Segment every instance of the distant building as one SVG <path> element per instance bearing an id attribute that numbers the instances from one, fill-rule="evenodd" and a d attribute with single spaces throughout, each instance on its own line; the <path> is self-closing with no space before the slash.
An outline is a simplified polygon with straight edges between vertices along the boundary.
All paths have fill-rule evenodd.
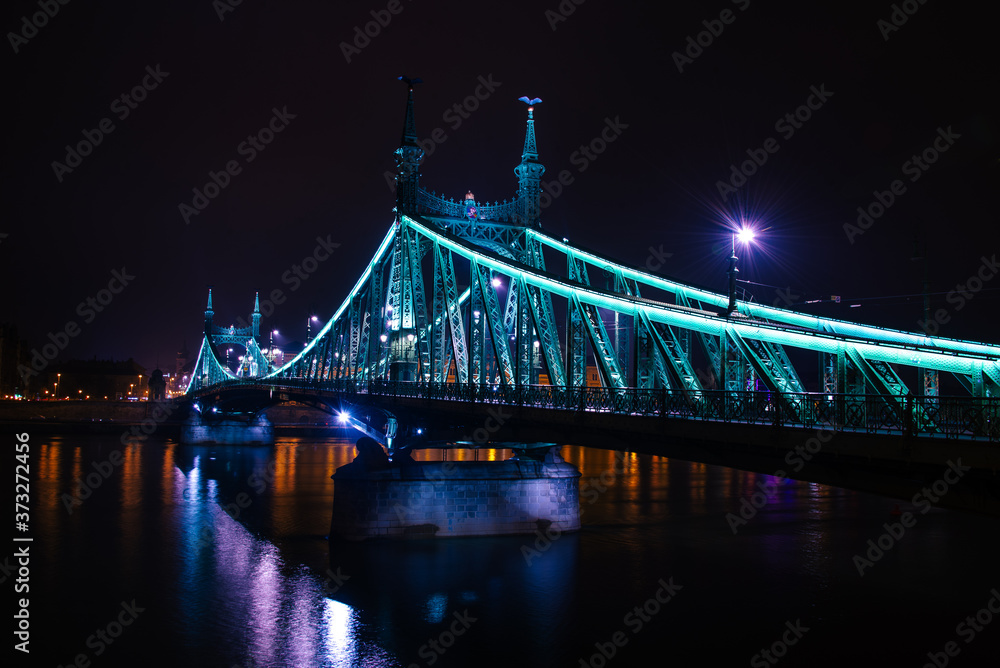
<path id="1" fill-rule="evenodd" d="M 42 383 L 37 376 L 28 376 L 25 380 L 18 371 L 19 366 L 30 369 L 30 345 L 28 341 L 19 337 L 16 325 L 9 323 L 0 323 L 0 398 L 12 398 L 16 396 L 30 396 L 32 390 Z"/>
<path id="2" fill-rule="evenodd" d="M 175 376 L 179 376 L 184 372 L 189 360 L 190 354 L 186 342 L 184 340 L 181 350 L 176 353 L 174 373 Z"/>
<path id="3" fill-rule="evenodd" d="M 166 398 L 166 391 L 167 383 L 161 370 L 157 367 L 150 375 L 148 386 L 149 386 L 149 400 L 154 401 L 164 401 Z"/>
<path id="4" fill-rule="evenodd" d="M 73 360 L 52 365 L 46 372 L 46 385 L 40 393 L 42 398 L 108 400 L 140 400 L 148 398 L 148 389 L 149 376 L 146 369 L 130 358 L 124 361 L 100 360 L 95 359 L 89 360 Z"/>

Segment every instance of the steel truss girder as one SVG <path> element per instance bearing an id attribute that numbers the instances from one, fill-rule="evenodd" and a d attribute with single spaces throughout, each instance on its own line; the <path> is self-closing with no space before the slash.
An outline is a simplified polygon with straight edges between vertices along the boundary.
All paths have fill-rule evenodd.
<path id="1" fill-rule="evenodd" d="M 192 375 L 186 392 L 196 391 L 222 382 L 236 378 L 216 356 L 212 339 L 210 335 L 206 334 L 203 339 Z"/>
<path id="2" fill-rule="evenodd" d="M 430 328 L 427 313 L 422 260 L 431 243 L 422 239 L 415 230 L 406 225 L 405 229 L 409 239 L 408 248 L 411 280 L 413 284 L 411 288 L 413 297 L 414 321 L 416 332 L 416 344 L 421 376 L 425 382 L 429 382 L 431 378 L 430 349 L 429 332 Z"/>
<path id="3" fill-rule="evenodd" d="M 721 384 L 724 373 L 722 366 L 722 356 L 719 338 L 702 332 L 698 332 L 698 339 L 701 345 L 702 349 L 717 380 Z M 675 295 L 675 299 L 677 304 L 685 307 L 702 309 L 702 305 L 696 301 L 690 300 L 686 292 L 680 289 Z"/>
<path id="4" fill-rule="evenodd" d="M 508 335 L 499 311 L 499 302 L 496 290 L 492 283 L 493 279 L 493 271 L 474 263 L 476 286 L 482 302 L 486 328 L 489 334 L 501 384 L 508 386 L 513 386 L 515 381 L 512 361 L 508 341 Z"/>
<path id="5" fill-rule="evenodd" d="M 634 343 L 633 358 L 633 376 L 635 380 L 636 387 L 644 389 L 651 389 L 655 386 L 654 370 L 655 362 L 653 352 L 653 344 L 647 330 L 640 317 L 633 317 L 633 339 Z"/>
<path id="6" fill-rule="evenodd" d="M 456 369 L 456 377 L 459 383 L 468 383 L 468 355 L 461 308 L 458 298 L 455 273 L 451 250 L 442 250 L 440 244 L 435 243 L 433 247 L 435 263 L 435 320 L 444 319 L 441 323 L 434 326 L 441 326 L 442 332 L 436 335 L 436 344 L 440 344 L 442 357 L 450 360 L 450 355 L 443 355 L 447 337 L 451 339 Z M 442 365 L 442 376 L 446 378 L 450 365 Z"/>
<path id="7" fill-rule="evenodd" d="M 475 283 L 475 287 L 470 292 L 470 304 L 469 335 L 470 343 L 469 358 L 470 362 L 469 375 L 471 382 L 477 385 L 485 383 L 486 372 L 485 368 L 486 364 L 485 333 L 484 323 L 486 319 L 481 292 L 478 287 L 479 279 L 479 270 L 475 259 L 472 259 L 470 270 L 471 280 Z"/>
<path id="8" fill-rule="evenodd" d="M 549 377 L 550 384 L 561 386 L 565 385 L 565 374 L 559 340 L 552 307 L 551 295 L 547 292 L 533 286 L 528 286 L 522 281 L 521 289 L 528 294 L 535 331 L 538 333 L 541 348 Z"/>
<path id="9" fill-rule="evenodd" d="M 619 366 L 616 354 L 612 346 L 603 323 L 602 318 L 597 306 L 581 302 L 577 295 L 573 293 L 571 308 L 576 308 L 582 317 L 601 375 L 602 381 L 606 386 L 616 388 L 626 388 L 626 382 Z"/>
<path id="10" fill-rule="evenodd" d="M 663 354 L 658 346 L 653 346 L 653 357 L 656 376 L 663 388 L 670 391 L 674 386 L 669 377 L 667 369 L 667 365 Z"/>
<path id="11" fill-rule="evenodd" d="M 997 346 L 978 342 L 932 337 L 926 335 L 825 318 L 758 303 L 741 302 L 737 303 L 740 314 L 759 321 L 784 324 L 813 331 L 828 331 L 840 337 L 906 346 L 930 348 L 961 354 L 977 354 L 989 356 L 996 360 L 998 353 Z M 677 296 L 683 294 L 689 299 L 717 308 L 724 309 L 728 306 L 728 296 L 695 288 L 622 264 L 618 261 L 576 248 L 537 229 L 526 229 L 528 242 L 536 241 L 566 255 L 595 265 L 618 269 L 624 277 L 635 281 L 640 285 L 655 288 Z M 955 373 L 958 369 L 940 369 Z M 569 279 L 572 283 L 575 279 L 570 273 Z"/>
<path id="12" fill-rule="evenodd" d="M 650 336 L 659 354 L 656 362 L 659 367 L 657 371 L 665 387 L 677 386 L 685 392 L 689 397 L 700 396 L 700 392 L 703 388 L 697 375 L 691 364 L 689 357 L 683 354 L 674 328 L 666 326 L 666 340 L 660 333 L 646 314 L 640 311 L 639 317 L 643 326 Z M 670 383 L 668 370 L 672 372 L 675 383 Z"/>
<path id="13" fill-rule="evenodd" d="M 889 400 L 892 407 L 901 415 L 906 409 L 905 401 L 912 400 L 912 395 L 907 387 L 887 362 L 880 360 L 866 360 L 858 351 L 848 347 L 845 352 L 848 357 L 857 370 L 863 375 L 869 386 Z M 927 415 L 923 405 L 918 405 L 914 411 L 916 419 L 929 430 L 935 430 L 934 421 Z"/>
<path id="14" fill-rule="evenodd" d="M 578 310 L 570 307 L 567 311 L 567 362 L 566 366 L 569 373 L 570 386 L 575 387 L 586 387 L 586 364 L 587 360 L 586 347 L 586 334 L 582 316 Z M 567 252 L 567 270 L 570 281 L 589 286 L 589 279 L 585 262 L 576 259 L 575 255 Z"/>
<path id="15" fill-rule="evenodd" d="M 829 352 L 842 343 L 856 348 L 868 359 L 879 359 L 889 362 L 967 373 L 974 356 L 959 356 L 936 349 L 917 348 L 897 343 L 876 343 L 866 339 L 858 339 L 839 334 L 826 334 L 815 330 L 805 331 L 798 327 L 789 328 L 779 324 L 733 318 L 727 321 L 715 315 L 647 300 L 605 293 L 597 289 L 579 285 L 551 275 L 538 273 L 505 259 L 490 255 L 482 255 L 479 262 L 499 272 L 512 276 L 523 275 L 529 284 L 536 285 L 565 298 L 574 295 L 582 302 L 628 314 L 638 309 L 646 311 L 654 321 L 677 326 L 699 332 L 719 336 L 728 327 L 732 327 L 752 338 L 764 339 L 783 345 L 819 352 Z M 479 252 L 463 242 L 436 232 L 414 220 L 412 224 L 419 227 L 425 235 L 465 257 L 471 257 Z M 995 356 L 1000 360 L 1000 349 L 992 347 Z"/>
<path id="16" fill-rule="evenodd" d="M 523 281 L 515 277 L 510 283 L 518 285 L 517 296 L 515 349 L 516 361 L 516 375 L 517 383 L 523 386 L 531 384 L 533 365 L 532 357 L 534 336 L 531 313 L 530 296 Z"/>
<path id="17" fill-rule="evenodd" d="M 782 399 L 784 406 L 791 410 L 797 420 L 800 413 L 800 402 L 791 399 L 787 396 L 789 384 L 783 376 L 775 371 L 777 364 L 770 356 L 770 350 L 759 341 L 744 339 L 737 331 L 730 331 L 728 334 L 738 350 L 768 388 Z"/>
<path id="18" fill-rule="evenodd" d="M 551 294 L 547 291 L 532 286 L 528 286 L 521 281 L 520 292 L 527 295 L 530 303 L 534 327 L 538 335 L 550 383 L 559 386 L 565 385 L 565 372 L 553 310 Z M 537 240 L 527 243 L 527 252 L 529 265 L 542 271 L 546 270 L 542 245 Z"/>
<path id="19" fill-rule="evenodd" d="M 441 234 L 410 216 L 400 216 L 400 224 L 409 227 L 414 243 L 440 244 L 440 253 L 453 253 L 468 260 L 476 257 L 483 268 L 509 277 L 508 311 L 513 317 L 506 334 L 514 333 L 531 351 L 531 321 L 540 324 L 533 294 L 576 299 L 577 307 L 568 308 L 566 357 L 567 385 L 585 385 L 586 344 L 577 356 L 572 323 L 576 320 L 580 336 L 585 328 L 597 351 L 612 340 L 593 327 L 592 315 L 600 308 L 634 318 L 636 313 L 643 313 L 653 326 L 662 325 L 698 334 L 710 360 L 722 364 L 722 351 L 717 343 L 730 327 L 745 339 L 759 342 L 758 357 L 764 369 L 786 368 L 783 348 L 789 346 L 830 356 L 825 366 L 829 370 L 835 355 L 837 388 L 841 393 L 852 391 L 848 383 L 855 369 L 857 377 L 877 388 L 883 383 L 893 387 L 889 364 L 954 373 L 958 378 L 971 378 L 972 393 L 982 397 L 998 388 L 1000 348 L 986 344 L 948 340 L 823 319 L 755 304 L 740 304 L 740 312 L 757 319 L 733 317 L 728 322 L 709 313 L 677 308 L 670 304 L 629 295 L 629 281 L 635 281 L 635 291 L 649 287 L 672 291 L 679 307 L 686 300 L 711 305 L 726 298 L 677 284 L 628 268 L 616 270 L 616 290 L 627 294 L 610 293 L 589 287 L 586 263 L 598 266 L 605 260 L 565 245 L 570 280 L 562 279 Z M 351 375 L 352 353 L 355 380 L 371 380 L 375 374 L 369 362 L 377 358 L 374 317 L 386 322 L 379 309 L 369 306 L 377 293 L 384 299 L 379 274 L 397 263 L 395 257 L 386 262 L 386 250 L 393 249 L 397 231 L 391 230 L 370 265 L 346 301 L 304 352 L 267 377 L 302 373 L 311 377 L 328 377 L 336 365 L 336 375 Z M 414 292 L 422 272 L 413 270 L 421 264 L 406 249 L 403 254 L 401 283 L 413 283 Z M 525 259 L 542 256 L 538 240 L 552 248 L 561 245 L 547 241 L 536 230 L 527 230 Z M 348 352 L 334 363 L 330 357 L 338 330 L 344 339 L 338 345 Z M 666 365 L 666 359 L 654 344 L 651 365 Z M 790 388 L 802 383 L 787 372 L 786 379 Z M 460 308 L 454 313 L 445 313 L 449 325 L 453 315 L 461 321 Z M 624 382 L 619 355 L 615 355 L 620 379 Z M 414 294 L 414 318 L 420 319 Z M 602 377 L 611 378 L 614 372 L 602 370 Z M 401 298 L 402 309 L 406 311 L 406 298 Z M 453 340 L 448 358 L 455 353 Z"/>

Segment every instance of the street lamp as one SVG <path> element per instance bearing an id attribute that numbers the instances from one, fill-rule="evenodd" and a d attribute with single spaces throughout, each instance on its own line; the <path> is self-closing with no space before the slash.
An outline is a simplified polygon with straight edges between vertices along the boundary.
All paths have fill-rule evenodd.
<path id="1" fill-rule="evenodd" d="M 306 343 L 308 344 L 311 339 L 311 322 L 318 322 L 318 317 L 312 314 L 307 320 L 307 334 Z"/>
<path id="2" fill-rule="evenodd" d="M 274 349 L 274 344 L 273 337 L 279 334 L 279 331 L 276 329 L 272 329 L 270 335 L 270 341 L 269 345 L 270 355 L 270 361 L 273 366 L 273 361 L 275 356 Z"/>
<path id="3" fill-rule="evenodd" d="M 731 255 L 729 259 L 729 268 L 727 272 L 729 279 L 729 302 L 727 310 L 727 317 L 736 311 L 736 286 L 738 270 L 736 265 L 738 259 L 735 253 L 735 248 L 737 239 L 745 245 L 749 245 L 756 236 L 754 231 L 748 227 L 742 227 L 732 234 L 732 248 Z"/>

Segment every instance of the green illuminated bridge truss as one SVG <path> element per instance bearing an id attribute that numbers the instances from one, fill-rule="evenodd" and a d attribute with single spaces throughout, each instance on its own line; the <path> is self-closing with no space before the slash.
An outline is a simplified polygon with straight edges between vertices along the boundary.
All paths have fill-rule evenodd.
<path id="1" fill-rule="evenodd" d="M 411 88 L 403 140 L 397 152 L 397 215 L 365 271 L 336 311 L 299 355 L 277 368 L 259 353 L 257 317 L 252 331 L 218 328 L 211 324 L 211 300 L 207 311 L 205 336 L 188 392 L 200 396 L 228 386 L 310 387 L 319 392 L 363 393 L 536 405 L 559 410 L 589 410 L 809 426 L 825 424 L 835 428 L 1000 440 L 1000 346 L 936 337 L 824 318 L 741 300 L 730 313 L 729 296 L 691 287 L 630 266 L 547 235 L 539 228 L 539 182 L 545 167 L 538 163 L 531 110 L 522 163 L 515 168 L 520 184 L 518 196 L 502 205 L 478 204 L 470 192 L 464 201 L 449 201 L 424 191 L 417 182 L 422 154 L 414 138 Z M 254 367 L 235 375 L 224 362 L 223 344 L 243 338 Z M 966 397 L 939 397 L 941 374 L 953 375 Z"/>

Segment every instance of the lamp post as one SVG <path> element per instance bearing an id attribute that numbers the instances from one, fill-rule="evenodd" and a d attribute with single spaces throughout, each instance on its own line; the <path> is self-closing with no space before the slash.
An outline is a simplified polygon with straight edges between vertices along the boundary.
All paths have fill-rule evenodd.
<path id="1" fill-rule="evenodd" d="M 755 236 L 754 230 L 744 226 L 732 234 L 732 247 L 727 274 L 729 278 L 729 288 L 728 293 L 729 301 L 727 309 L 727 317 L 736 311 L 736 287 L 738 270 L 737 265 L 738 258 L 735 253 L 735 246 L 738 237 L 742 243 L 747 244 L 751 243 Z"/>
<path id="2" fill-rule="evenodd" d="M 307 346 L 311 339 L 311 323 L 319 320 L 317 316 L 311 315 L 307 320 L 307 335 L 306 342 Z"/>

